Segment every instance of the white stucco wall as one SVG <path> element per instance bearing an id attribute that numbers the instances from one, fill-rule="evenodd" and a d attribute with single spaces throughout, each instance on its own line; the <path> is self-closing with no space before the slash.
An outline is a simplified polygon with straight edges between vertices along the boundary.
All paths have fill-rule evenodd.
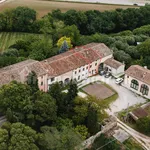
<path id="1" fill-rule="evenodd" d="M 48 88 L 48 82 L 47 84 L 48 75 L 46 74 L 42 76 L 39 76 L 38 79 L 38 85 L 40 90 L 47 92 Z"/>
<path id="2" fill-rule="evenodd" d="M 104 63 L 104 67 L 108 67 L 109 70 L 112 70 L 108 72 L 110 72 L 113 76 L 115 76 L 119 75 L 124 74 L 125 66 L 126 65 L 121 65 L 120 67 L 116 69 L 105 64 Z"/>
<path id="3" fill-rule="evenodd" d="M 130 76 L 125 75 L 123 86 L 124 86 L 129 89 L 138 94 L 146 98 L 150 99 L 150 85 L 148 85 Z M 148 95 L 143 95 L 140 91 L 141 85 L 144 84 L 148 86 L 149 87 L 149 91 Z M 137 80 L 139 84 L 138 90 L 136 90 L 130 87 L 132 79 Z"/>
<path id="4" fill-rule="evenodd" d="M 48 80 L 48 85 L 50 85 L 56 82 L 58 82 L 62 81 L 64 84 L 65 79 L 68 78 L 70 79 L 68 80 L 75 79 L 76 79 L 77 83 L 78 82 L 85 79 L 90 76 L 94 75 L 98 73 L 99 64 L 102 63 L 109 58 L 112 58 L 112 55 L 108 55 L 110 56 L 107 56 L 101 59 L 99 59 L 95 61 L 90 64 L 86 64 L 85 66 L 82 66 L 78 68 L 66 73 L 56 77 L 54 77 L 54 81 L 51 81 L 51 78 L 53 77 L 49 77 Z"/>

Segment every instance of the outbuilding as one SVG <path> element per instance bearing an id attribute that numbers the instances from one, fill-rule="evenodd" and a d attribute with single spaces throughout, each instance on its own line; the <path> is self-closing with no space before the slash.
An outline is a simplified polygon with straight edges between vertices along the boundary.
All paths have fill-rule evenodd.
<path id="1" fill-rule="evenodd" d="M 107 59 L 104 63 L 104 69 L 112 74 L 112 77 L 113 75 L 116 79 L 117 78 L 121 76 L 124 75 L 125 65 L 125 64 L 118 61 L 112 58 Z"/>

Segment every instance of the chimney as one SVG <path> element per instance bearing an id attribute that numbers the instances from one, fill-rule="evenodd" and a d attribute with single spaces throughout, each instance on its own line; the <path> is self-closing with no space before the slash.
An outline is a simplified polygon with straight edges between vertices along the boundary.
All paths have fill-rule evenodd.
<path id="1" fill-rule="evenodd" d="M 76 45 L 75 50 L 78 50 L 77 46 Z"/>

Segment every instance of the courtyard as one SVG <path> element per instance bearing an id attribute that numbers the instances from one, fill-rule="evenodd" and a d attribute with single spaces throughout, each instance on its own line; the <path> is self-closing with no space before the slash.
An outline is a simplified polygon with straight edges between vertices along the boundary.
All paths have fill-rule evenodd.
<path id="1" fill-rule="evenodd" d="M 106 110 L 108 114 L 112 115 L 118 112 L 131 106 L 133 106 L 137 104 L 141 104 L 146 102 L 146 99 L 136 94 L 124 87 L 116 84 L 114 79 L 108 78 L 103 77 L 105 76 L 100 76 L 99 75 L 91 77 L 86 80 L 85 80 L 78 84 L 79 89 L 81 89 L 83 90 L 79 92 L 79 96 L 84 97 L 86 97 L 87 94 L 90 95 L 89 93 L 85 94 L 87 92 L 81 92 L 85 90 L 82 88 L 84 88 L 92 83 L 96 83 L 100 81 L 102 82 L 100 83 L 106 83 L 103 85 L 108 85 L 118 93 L 118 97 L 114 100 L 110 100 L 108 97 L 109 100 L 108 101 L 110 102 L 109 109 Z M 92 97 L 96 92 L 95 91 L 95 90 L 92 90 L 91 92 Z M 102 94 L 104 97 L 105 92 L 103 90 Z M 112 95 L 110 98 L 113 97 Z M 92 91 L 94 92 L 93 94 Z M 105 102 L 104 100 L 103 102 Z"/>
<path id="2" fill-rule="evenodd" d="M 100 100 L 106 99 L 114 95 L 115 93 L 116 92 L 111 89 L 105 86 L 103 83 L 99 82 L 94 82 L 96 83 L 92 83 L 82 88 L 83 91 L 89 95 L 93 96 Z"/>

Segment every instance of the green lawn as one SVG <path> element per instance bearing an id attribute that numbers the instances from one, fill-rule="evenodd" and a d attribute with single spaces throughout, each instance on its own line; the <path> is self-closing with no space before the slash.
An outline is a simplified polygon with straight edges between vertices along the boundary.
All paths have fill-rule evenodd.
<path id="1" fill-rule="evenodd" d="M 44 35 L 38 34 L 34 34 L 26 33 L 12 32 L 0 32 L 0 52 L 7 49 L 8 48 L 12 45 L 18 40 L 22 40 L 27 38 L 32 35 L 34 36 L 38 36 L 39 37 Z"/>

